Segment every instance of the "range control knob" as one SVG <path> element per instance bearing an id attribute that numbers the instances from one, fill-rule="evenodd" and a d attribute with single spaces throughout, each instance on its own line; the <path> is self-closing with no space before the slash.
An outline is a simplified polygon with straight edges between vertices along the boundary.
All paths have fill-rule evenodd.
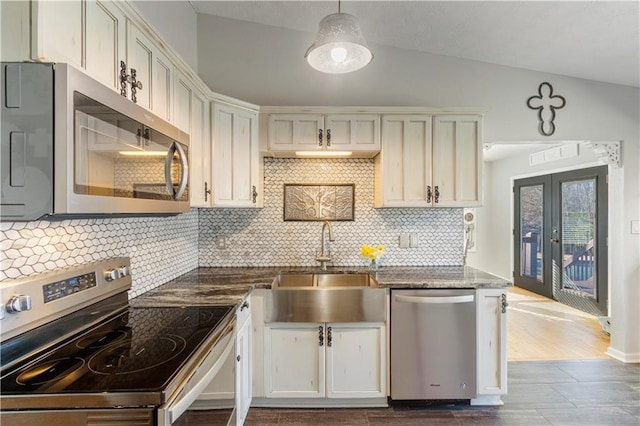
<path id="1" fill-rule="evenodd" d="M 13 314 L 18 312 L 31 310 L 32 307 L 31 302 L 31 297 L 24 295 L 16 295 L 11 297 L 7 303 L 5 307 L 7 313 Z"/>
<path id="2" fill-rule="evenodd" d="M 118 274 L 120 278 L 126 277 L 130 275 L 130 268 L 127 266 L 120 266 L 118 269 Z"/>
<path id="3" fill-rule="evenodd" d="M 113 281 L 119 278 L 119 274 L 117 269 L 112 269 L 104 271 L 104 279 L 109 282 Z"/>

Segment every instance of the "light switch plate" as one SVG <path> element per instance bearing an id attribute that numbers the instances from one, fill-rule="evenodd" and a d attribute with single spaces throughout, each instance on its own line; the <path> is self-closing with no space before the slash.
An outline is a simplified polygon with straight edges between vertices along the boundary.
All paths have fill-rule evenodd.
<path id="1" fill-rule="evenodd" d="M 225 249 L 226 249 L 226 239 L 224 235 L 219 235 L 215 237 L 215 244 L 217 248 L 222 250 Z"/>
<path id="2" fill-rule="evenodd" d="M 640 234 L 640 220 L 632 220 L 631 223 L 631 233 L 634 234 Z"/>
<path id="3" fill-rule="evenodd" d="M 415 248 L 419 246 L 418 237 L 418 235 L 416 234 L 410 234 L 410 247 Z"/>
<path id="4" fill-rule="evenodd" d="M 399 244 L 400 248 L 409 248 L 410 246 L 410 234 L 408 233 L 401 233 L 399 239 Z"/>

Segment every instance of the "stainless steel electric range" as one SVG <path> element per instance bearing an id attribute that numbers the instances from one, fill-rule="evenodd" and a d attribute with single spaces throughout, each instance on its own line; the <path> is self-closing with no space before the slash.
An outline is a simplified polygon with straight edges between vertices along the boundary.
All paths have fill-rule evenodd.
<path id="1" fill-rule="evenodd" d="M 96 263 L 69 268 L 19 280 L 0 282 L 2 307 L 0 311 L 1 341 L 0 423 L 5 426 L 16 424 L 45 425 L 123 424 L 132 425 L 171 424 L 185 411 L 215 376 L 234 346 L 235 317 L 232 307 L 210 307 L 134 308 L 129 306 L 127 292 L 131 286 L 129 258 L 114 258 Z"/>

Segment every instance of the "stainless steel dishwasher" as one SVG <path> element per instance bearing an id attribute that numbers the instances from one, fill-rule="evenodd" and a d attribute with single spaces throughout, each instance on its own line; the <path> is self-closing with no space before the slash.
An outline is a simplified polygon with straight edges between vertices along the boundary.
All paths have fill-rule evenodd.
<path id="1" fill-rule="evenodd" d="M 463 290 L 440 289 L 436 290 L 391 290 L 391 400 L 470 399 L 477 397 L 476 374 L 476 309 L 475 290 L 467 289 Z"/>

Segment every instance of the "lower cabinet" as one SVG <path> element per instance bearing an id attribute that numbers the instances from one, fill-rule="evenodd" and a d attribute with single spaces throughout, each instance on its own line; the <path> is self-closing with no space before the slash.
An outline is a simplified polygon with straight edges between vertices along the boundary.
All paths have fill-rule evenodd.
<path id="1" fill-rule="evenodd" d="M 265 325 L 264 333 L 264 372 L 265 398 L 373 398 L 386 397 L 387 392 L 386 331 L 385 325 L 381 323 L 274 323 Z"/>
<path id="2" fill-rule="evenodd" d="M 478 289 L 477 294 L 477 373 L 478 399 L 472 403 L 483 404 L 500 404 L 500 395 L 507 394 L 506 327 L 507 289 Z"/>

